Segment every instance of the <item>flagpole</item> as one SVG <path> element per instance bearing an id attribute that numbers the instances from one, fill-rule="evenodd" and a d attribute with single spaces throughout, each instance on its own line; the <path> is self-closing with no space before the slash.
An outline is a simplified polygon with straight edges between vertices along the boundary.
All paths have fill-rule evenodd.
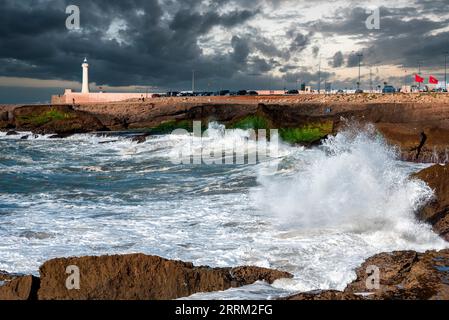
<path id="1" fill-rule="evenodd" d="M 445 62 L 445 78 L 444 89 L 447 90 L 447 57 L 449 53 L 449 52 L 445 51 L 447 52 L 444 52 Z"/>
<path id="2" fill-rule="evenodd" d="M 422 62 L 418 61 L 418 74 L 421 78 L 421 63 Z M 418 84 L 418 86 L 419 92 L 421 88 L 420 83 L 419 81 Z"/>

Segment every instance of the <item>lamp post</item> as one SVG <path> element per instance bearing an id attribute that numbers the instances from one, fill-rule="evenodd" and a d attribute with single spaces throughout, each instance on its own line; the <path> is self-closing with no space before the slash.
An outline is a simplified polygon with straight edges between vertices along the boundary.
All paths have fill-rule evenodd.
<path id="1" fill-rule="evenodd" d="M 363 56 L 363 53 L 359 53 L 357 54 L 358 58 L 359 67 L 359 71 L 358 80 L 359 78 L 357 85 L 357 90 L 360 90 L 361 78 L 361 60 Z"/>
<path id="2" fill-rule="evenodd" d="M 195 90 L 195 70 L 192 70 L 192 94 L 194 94 Z"/>
<path id="3" fill-rule="evenodd" d="M 319 63 L 319 75 L 318 90 L 318 94 L 320 94 L 321 90 L 321 56 L 320 54 Z"/>

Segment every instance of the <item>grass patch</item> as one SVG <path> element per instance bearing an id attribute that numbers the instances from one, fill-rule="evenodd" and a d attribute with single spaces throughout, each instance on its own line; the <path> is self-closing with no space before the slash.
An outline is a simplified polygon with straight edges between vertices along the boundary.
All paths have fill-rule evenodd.
<path id="1" fill-rule="evenodd" d="M 36 126 L 41 126 L 53 121 L 61 120 L 65 120 L 69 119 L 73 117 L 71 114 L 59 111 L 55 109 L 50 110 L 39 114 L 35 114 L 23 116 L 19 117 L 19 120 L 23 122 L 30 123 Z"/>
<path id="2" fill-rule="evenodd" d="M 155 134 L 160 135 L 165 134 L 169 134 L 178 129 L 182 129 L 186 130 L 190 132 L 193 130 L 193 123 L 192 121 L 184 120 L 178 122 L 173 120 L 162 123 L 156 127 L 151 129 L 151 134 Z"/>
<path id="3" fill-rule="evenodd" d="M 242 119 L 237 122 L 231 126 L 231 129 L 238 129 L 247 130 L 252 129 L 256 130 L 263 129 L 269 129 L 269 125 L 268 121 L 264 118 L 260 116 L 249 116 L 247 117 Z"/>
<path id="4" fill-rule="evenodd" d="M 286 142 L 294 144 L 299 143 L 311 143 L 319 140 L 323 138 L 332 133 L 333 129 L 333 121 L 327 121 L 329 122 L 310 124 L 305 126 L 301 128 L 287 128 L 279 130 L 280 137 Z"/>

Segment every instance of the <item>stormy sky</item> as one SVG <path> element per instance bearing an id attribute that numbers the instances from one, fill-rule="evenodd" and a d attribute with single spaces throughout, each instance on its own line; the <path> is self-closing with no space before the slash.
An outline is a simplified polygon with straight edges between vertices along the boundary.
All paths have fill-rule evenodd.
<path id="1" fill-rule="evenodd" d="M 196 89 L 207 91 L 223 89 L 271 89 L 295 88 L 300 81 L 316 87 L 319 77 L 319 68 L 321 64 L 321 79 L 339 88 L 353 88 L 358 80 L 358 53 L 362 53 L 362 87 L 366 88 L 387 82 L 399 86 L 410 81 L 421 63 L 423 76 L 433 75 L 444 80 L 444 52 L 449 51 L 449 0 L 363 1 L 336 0 L 332 1 L 273 0 L 0 0 L 0 103 L 45 102 L 51 94 L 62 93 L 65 87 L 80 91 L 81 64 L 84 57 L 89 58 L 91 89 L 111 91 L 143 91 L 162 92 L 170 90 L 191 90 L 192 69 L 196 71 Z M 66 29 L 66 7 L 74 4 L 80 8 L 80 30 Z M 366 21 L 375 9 L 379 9 L 380 29 L 367 29 Z"/>

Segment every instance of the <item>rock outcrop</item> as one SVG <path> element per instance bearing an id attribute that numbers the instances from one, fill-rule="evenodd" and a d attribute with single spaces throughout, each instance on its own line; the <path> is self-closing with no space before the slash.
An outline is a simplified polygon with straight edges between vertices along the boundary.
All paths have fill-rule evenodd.
<path id="1" fill-rule="evenodd" d="M 184 297 L 200 292 L 208 292 L 225 290 L 234 287 L 248 285 L 260 280 L 264 280 L 270 283 L 280 278 L 292 278 L 291 274 L 279 271 L 254 267 L 222 268 L 195 267 L 190 263 L 167 260 L 159 257 L 140 254 L 126 255 L 56 259 L 46 262 L 40 269 L 41 284 L 38 294 L 39 300 L 163 300 Z M 67 290 L 66 281 L 69 276 L 66 272 L 67 266 L 75 266 L 79 268 L 80 274 L 80 290 Z"/>
<path id="2" fill-rule="evenodd" d="M 383 253 L 370 258 L 362 264 L 362 266 L 356 270 L 357 275 L 357 279 L 346 287 L 343 292 L 333 291 L 327 291 L 303 293 L 286 298 L 290 300 L 395 300 L 449 300 L 449 250 L 443 250 L 441 251 L 429 251 L 423 254 L 412 251 L 405 251 L 389 253 Z M 367 281 L 370 285 L 372 273 L 366 271 L 371 271 L 373 266 L 379 269 L 379 288 L 373 290 L 367 289 Z"/>
<path id="3" fill-rule="evenodd" d="M 2 284 L 0 287 L 0 300 L 37 300 L 37 293 L 39 286 L 39 279 L 33 276 L 26 276 L 12 275 L 5 272 L 0 272 L 0 283 Z"/>
<path id="4" fill-rule="evenodd" d="M 55 133 L 64 135 L 76 133 L 83 133 L 108 129 L 94 116 L 86 112 L 74 110 L 72 106 L 43 106 L 24 106 L 16 108 L 11 112 L 12 116 L 7 125 L 8 128 L 15 128 L 16 130 L 29 131 L 40 134 L 51 134 Z"/>
<path id="5" fill-rule="evenodd" d="M 423 163 L 445 163 L 449 162 L 449 129 L 441 128 L 437 126 L 433 126 L 428 124 L 406 123 L 378 123 L 376 126 L 390 144 L 397 146 L 400 150 L 402 160 Z"/>
<path id="6" fill-rule="evenodd" d="M 427 183 L 428 186 L 434 190 L 435 196 L 433 200 L 418 212 L 418 217 L 422 220 L 432 225 L 435 232 L 440 235 L 448 241 L 449 241 L 449 164 L 447 165 L 435 165 L 429 168 L 423 170 L 413 176 Z"/>

